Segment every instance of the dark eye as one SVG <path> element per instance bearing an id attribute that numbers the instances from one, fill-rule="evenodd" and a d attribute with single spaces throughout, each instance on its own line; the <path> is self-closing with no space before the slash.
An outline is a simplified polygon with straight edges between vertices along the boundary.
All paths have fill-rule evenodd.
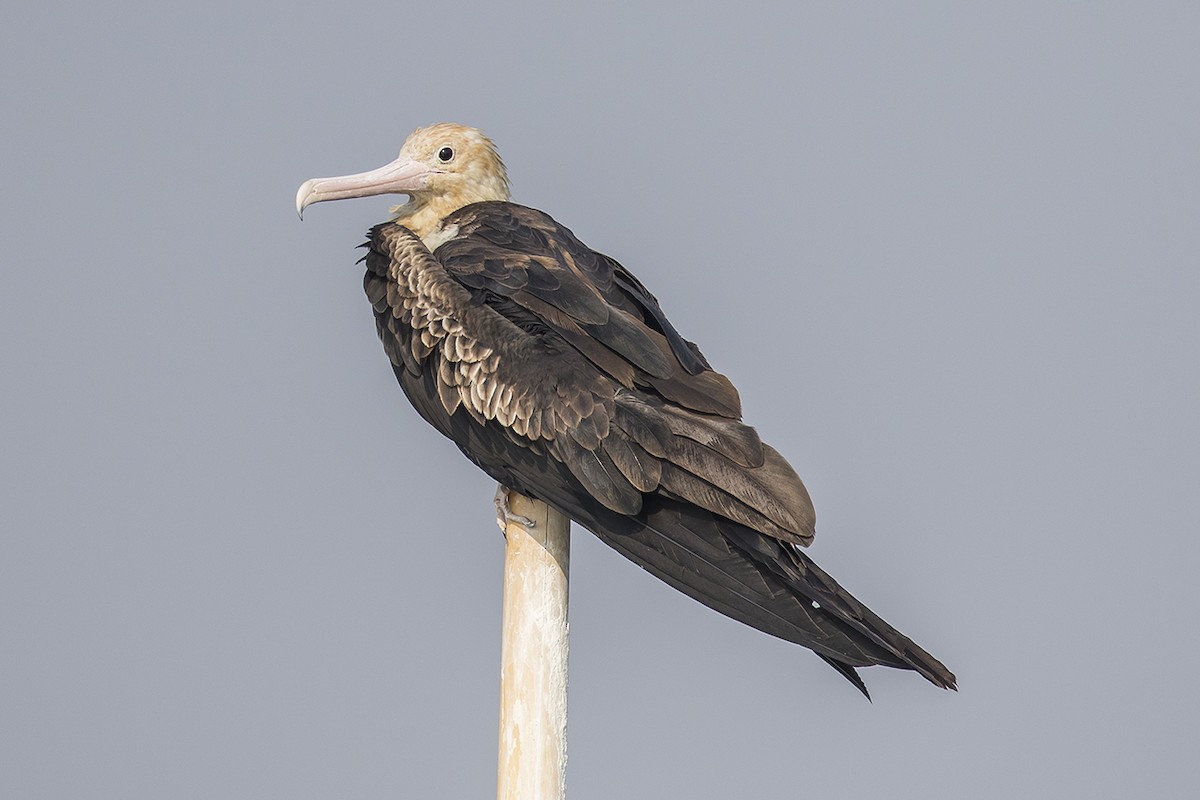
<path id="1" fill-rule="evenodd" d="M 437 155 L 440 161 L 444 162 L 448 162 L 454 158 L 454 152 L 452 148 L 447 146 L 440 149 Z"/>

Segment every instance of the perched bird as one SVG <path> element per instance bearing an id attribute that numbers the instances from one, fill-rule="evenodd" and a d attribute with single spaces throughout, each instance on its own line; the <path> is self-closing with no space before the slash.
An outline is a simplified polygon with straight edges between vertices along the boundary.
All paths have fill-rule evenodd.
<path id="1" fill-rule="evenodd" d="M 937 686 L 955 689 L 955 677 L 946 667 L 855 599 L 800 550 L 814 540 L 815 514 L 807 490 L 788 462 L 742 421 L 739 393 L 669 321 L 655 298 L 623 265 L 587 247 L 547 214 L 510 202 L 506 170 L 492 142 L 477 129 L 440 123 L 411 133 L 395 161 L 369 173 L 305 181 L 296 195 L 297 212 L 316 202 L 389 193 L 407 194 L 410 201 L 393 209 L 394 218 L 369 230 L 364 283 L 385 351 L 405 394 L 422 417 L 458 446 L 467 457 L 502 485 L 547 503 L 662 580 L 726 616 L 811 649 L 867 695 L 856 667 L 878 665 L 915 670 Z"/>

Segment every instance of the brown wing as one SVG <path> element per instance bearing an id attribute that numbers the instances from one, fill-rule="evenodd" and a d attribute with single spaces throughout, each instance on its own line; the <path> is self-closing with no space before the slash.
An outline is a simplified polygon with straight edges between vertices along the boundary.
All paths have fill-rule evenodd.
<path id="1" fill-rule="evenodd" d="M 737 391 L 725 376 L 713 371 L 695 346 L 685 341 L 667 319 L 655 298 L 617 262 L 588 248 L 569 231 L 543 212 L 509 203 L 490 202 L 471 205 L 446 218 L 446 228 L 458 228 L 458 234 L 437 248 L 436 257 L 456 279 L 476 292 L 485 303 L 489 297 L 504 297 L 552 328 L 593 363 L 627 388 L 645 388 L 687 409 L 738 419 L 742 411 Z"/>
<path id="2" fill-rule="evenodd" d="M 806 490 L 785 460 L 739 420 L 738 394 L 668 322 L 651 295 L 615 262 L 590 252 L 544 214 L 508 204 L 480 204 L 455 214 L 456 233 L 432 255 L 413 233 L 392 223 L 375 227 L 367 244 L 365 288 L 374 308 L 379 334 L 401 385 L 418 412 L 496 480 L 558 508 L 656 576 L 720 612 L 773 635 L 810 647 L 866 694 L 855 667 L 876 664 L 917 670 L 936 685 L 953 688 L 956 679 L 944 666 L 858 602 L 793 546 L 811 542 L 815 517 Z"/>
<path id="3" fill-rule="evenodd" d="M 654 299 L 616 263 L 589 250 L 545 214 L 511 204 L 487 203 L 466 207 L 445 222 L 459 231 L 431 256 L 414 234 L 394 224 L 375 228 L 371 248 L 387 259 L 369 260 L 366 284 L 389 359 L 413 375 L 433 372 L 440 402 L 448 414 L 467 413 L 479 424 L 499 423 L 517 445 L 535 447 L 566 466 L 584 490 L 610 510 L 637 515 L 647 494 L 663 492 L 782 540 L 806 545 L 813 538 L 814 516 L 807 492 L 791 467 L 740 420 L 740 404 L 735 388 L 669 325 Z"/>

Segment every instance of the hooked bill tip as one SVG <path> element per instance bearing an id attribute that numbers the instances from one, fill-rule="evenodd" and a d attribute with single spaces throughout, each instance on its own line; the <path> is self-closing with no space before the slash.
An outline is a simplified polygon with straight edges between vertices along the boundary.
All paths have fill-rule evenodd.
<path id="1" fill-rule="evenodd" d="M 313 185 L 317 182 L 313 179 L 309 179 L 300 186 L 295 197 L 295 206 L 298 217 L 303 220 L 303 211 L 307 204 L 308 197 L 310 196 Z"/>

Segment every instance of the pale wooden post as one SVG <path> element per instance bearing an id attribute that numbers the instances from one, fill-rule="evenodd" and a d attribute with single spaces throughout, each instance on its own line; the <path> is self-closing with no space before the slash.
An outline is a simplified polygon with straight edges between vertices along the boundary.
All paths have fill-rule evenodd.
<path id="1" fill-rule="evenodd" d="M 498 785 L 498 800 L 563 800 L 565 793 L 568 637 L 569 519 L 545 505 L 515 492 L 508 493 L 511 513 L 535 522 L 532 530 L 511 519 L 507 522 L 504 578 Z"/>

